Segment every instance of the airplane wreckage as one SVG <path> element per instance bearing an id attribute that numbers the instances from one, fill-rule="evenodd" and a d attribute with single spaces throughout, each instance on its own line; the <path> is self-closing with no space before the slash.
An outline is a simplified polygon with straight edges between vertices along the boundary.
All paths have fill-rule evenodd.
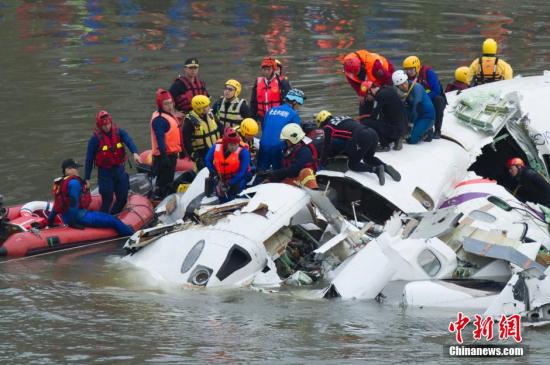
<path id="1" fill-rule="evenodd" d="M 402 298 L 404 305 L 428 307 L 471 308 L 493 315 L 521 314 L 532 324 L 550 323 L 550 270 L 547 266 L 550 234 L 545 208 L 517 200 L 509 191 L 511 187 L 505 168 L 505 161 L 514 155 L 522 158 L 548 179 L 550 168 L 550 131 L 546 130 L 546 109 L 542 103 L 550 93 L 550 74 L 526 77 L 484 85 L 458 93 L 449 93 L 443 124 L 443 138 L 432 142 L 404 146 L 403 150 L 384 153 L 383 160 L 400 170 L 403 180 L 379 185 L 376 175 L 346 170 L 336 161 L 317 173 L 322 190 L 314 191 L 283 184 L 262 184 L 248 188 L 235 200 L 222 205 L 204 196 L 204 181 L 208 174 L 206 169 L 200 172 L 186 192 L 168 196 L 157 208 L 159 226 L 136 232 L 124 245 L 128 253 L 122 260 L 143 270 L 159 283 L 186 287 L 231 288 L 249 286 L 256 288 L 277 288 L 284 284 L 305 285 L 315 282 L 315 295 L 322 298 L 376 299 L 390 281 L 405 280 Z"/>

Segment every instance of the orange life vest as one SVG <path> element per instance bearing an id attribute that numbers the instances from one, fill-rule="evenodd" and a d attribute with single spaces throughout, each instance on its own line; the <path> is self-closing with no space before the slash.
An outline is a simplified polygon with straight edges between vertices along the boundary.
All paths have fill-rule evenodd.
<path id="1" fill-rule="evenodd" d="M 113 122 L 112 124 L 111 133 L 110 137 L 100 129 L 95 129 L 94 134 L 98 140 L 99 144 L 98 150 L 95 157 L 95 165 L 99 168 L 107 169 L 124 164 L 126 160 L 125 152 L 125 148 L 121 140 L 119 130 Z"/>
<path id="2" fill-rule="evenodd" d="M 478 62 L 478 66 L 475 77 L 475 84 L 482 84 L 500 80 L 504 77 L 497 66 L 498 62 L 498 57 L 493 57 L 481 56 Z"/>
<path id="3" fill-rule="evenodd" d="M 158 116 L 162 116 L 170 125 L 169 131 L 165 133 L 166 154 L 173 154 L 178 153 L 182 151 L 181 135 L 181 131 L 177 119 L 170 114 L 163 112 L 162 114 L 157 111 L 155 111 L 151 117 L 150 126 L 151 141 L 152 147 L 152 152 L 154 156 L 160 156 L 160 151 L 158 145 L 157 139 L 152 126 L 153 122 Z"/>
<path id="4" fill-rule="evenodd" d="M 366 73 L 366 80 L 361 80 L 358 78 L 353 80 L 360 83 L 367 80 L 370 81 L 374 81 L 378 79 L 372 74 L 372 70 L 374 63 L 377 59 L 381 62 L 384 69 L 387 70 L 389 69 L 389 64 L 386 58 L 376 53 L 363 50 L 359 50 L 351 53 L 345 56 L 344 61 L 349 58 L 354 57 L 358 57 L 361 61 Z"/>
<path id="5" fill-rule="evenodd" d="M 240 168 L 240 161 L 239 156 L 241 151 L 243 147 L 239 146 L 237 150 L 231 153 L 226 157 L 224 155 L 224 149 L 222 143 L 216 143 L 213 159 L 213 164 L 215 168 L 223 182 L 227 182 L 231 180 L 238 172 Z"/>
<path id="6" fill-rule="evenodd" d="M 279 77 L 275 75 L 269 82 L 265 77 L 258 77 L 256 83 L 257 88 L 256 91 L 257 104 L 258 106 L 257 113 L 259 117 L 264 117 L 268 110 L 273 107 L 281 105 L 282 101 L 281 98 L 281 89 L 280 84 Z"/>

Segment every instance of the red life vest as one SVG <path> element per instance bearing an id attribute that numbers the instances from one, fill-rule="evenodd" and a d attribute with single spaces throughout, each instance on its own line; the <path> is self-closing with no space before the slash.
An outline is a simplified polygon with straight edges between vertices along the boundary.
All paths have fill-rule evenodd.
<path id="1" fill-rule="evenodd" d="M 69 198 L 68 185 L 73 179 L 77 179 L 80 183 L 81 187 L 81 191 L 79 203 L 79 208 L 83 209 L 87 209 L 91 202 L 91 195 L 89 190 L 84 182 L 80 177 L 76 176 L 66 176 L 55 179 L 53 187 L 52 192 L 54 196 L 54 204 L 53 208 L 57 214 L 62 214 L 67 212 L 70 206 Z"/>
<path id="2" fill-rule="evenodd" d="M 470 87 L 466 84 L 462 82 L 456 80 L 451 83 L 449 83 L 446 87 L 445 92 L 448 92 L 456 90 L 464 90 Z"/>
<path id="3" fill-rule="evenodd" d="M 257 115 L 260 117 L 264 117 L 268 110 L 273 107 L 281 105 L 282 102 L 281 97 L 281 90 L 279 77 L 275 75 L 269 82 L 265 77 L 258 77 L 256 83 L 257 88 L 256 91 L 257 106 L 258 104 Z M 268 81 L 269 85 L 266 84 Z"/>
<path id="4" fill-rule="evenodd" d="M 431 67 L 426 65 L 422 65 L 418 75 L 417 82 L 421 84 L 428 93 L 431 89 L 431 87 L 427 80 L 427 71 L 432 70 L 432 68 Z"/>
<path id="5" fill-rule="evenodd" d="M 306 147 L 310 149 L 312 154 L 312 160 L 307 163 L 303 168 L 310 168 L 314 171 L 317 171 L 318 165 L 318 154 L 317 150 L 314 145 L 312 140 L 308 137 L 304 137 L 304 139 L 297 144 L 289 148 L 285 154 L 283 161 L 283 168 L 287 168 L 291 166 L 293 161 L 295 160 L 298 153 L 301 149 Z"/>
<path id="6" fill-rule="evenodd" d="M 192 109 L 191 105 L 191 101 L 194 96 L 199 95 L 204 95 L 208 96 L 206 88 L 206 83 L 197 77 L 194 82 L 192 82 L 184 76 L 179 76 L 176 80 L 180 80 L 183 84 L 185 88 L 185 92 L 175 97 L 175 103 L 176 109 L 186 112 L 190 111 Z"/>
<path id="7" fill-rule="evenodd" d="M 238 172 L 240 168 L 240 161 L 239 156 L 241 151 L 243 147 L 239 146 L 237 150 L 231 153 L 225 158 L 223 144 L 221 143 L 216 143 L 213 159 L 213 164 L 218 174 L 223 182 L 227 182 L 231 180 Z"/>
<path id="8" fill-rule="evenodd" d="M 107 169 L 124 164 L 126 160 L 125 149 L 120 137 L 120 132 L 114 123 L 112 123 L 111 135 L 110 137 L 100 129 L 96 129 L 94 133 L 99 143 L 99 147 L 95 157 L 95 165 L 99 168 Z"/>

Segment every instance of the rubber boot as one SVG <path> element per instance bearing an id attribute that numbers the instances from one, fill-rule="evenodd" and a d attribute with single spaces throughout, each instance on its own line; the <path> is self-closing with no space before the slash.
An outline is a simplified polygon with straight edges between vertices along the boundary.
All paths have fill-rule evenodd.
<path id="1" fill-rule="evenodd" d="M 394 143 L 393 150 L 398 151 L 402 149 L 403 147 L 403 137 L 401 137 Z"/>
<path id="2" fill-rule="evenodd" d="M 379 165 L 375 167 L 374 168 L 374 172 L 378 177 L 380 185 L 384 185 L 385 183 L 385 170 L 384 165 Z"/>
<path id="3" fill-rule="evenodd" d="M 399 172 L 394 168 L 390 165 L 386 165 L 388 164 L 384 165 L 385 172 L 389 174 L 393 180 L 398 182 L 399 181 L 401 180 L 401 176 Z"/>

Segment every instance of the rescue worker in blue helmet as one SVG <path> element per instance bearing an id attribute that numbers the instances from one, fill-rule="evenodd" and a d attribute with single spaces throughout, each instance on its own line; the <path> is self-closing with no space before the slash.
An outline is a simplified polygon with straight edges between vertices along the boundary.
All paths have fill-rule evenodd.
<path id="1" fill-rule="evenodd" d="M 281 141 L 279 137 L 283 128 L 288 124 L 292 123 L 301 124 L 301 119 L 297 111 L 300 106 L 304 104 L 305 96 L 301 90 L 297 89 L 291 89 L 286 95 L 283 104 L 272 108 L 267 111 L 264 121 L 258 156 L 257 169 L 260 171 L 271 169 L 277 169 L 281 168 L 283 157 L 283 150 L 285 143 Z"/>
<path id="2" fill-rule="evenodd" d="M 120 128 L 113 122 L 110 114 L 104 110 L 100 110 L 96 116 L 96 128 L 88 143 L 85 167 L 85 182 L 90 179 L 94 163 L 98 170 L 98 182 L 99 192 L 102 198 L 101 212 L 115 214 L 119 213 L 126 204 L 128 195 L 129 185 L 129 178 L 124 167 L 127 158 L 125 150 L 126 145 L 132 154 L 133 158 L 136 163 L 142 163 L 137 148 L 132 139 L 125 130 Z M 113 192 L 115 196 L 115 202 L 111 209 L 113 198 Z"/>
<path id="3" fill-rule="evenodd" d="M 404 94 L 409 116 L 409 121 L 413 126 L 410 136 L 407 141 L 410 144 L 415 144 L 425 137 L 427 141 L 431 141 L 433 136 L 433 132 L 432 128 L 435 121 L 435 109 L 428 95 L 423 87 L 414 80 L 410 81 L 403 70 L 398 70 L 393 73 L 392 78 L 394 85 Z"/>
<path id="4" fill-rule="evenodd" d="M 94 227 L 99 228 L 112 228 L 116 230 L 120 236 L 131 236 L 135 231 L 130 227 L 126 225 L 116 217 L 106 213 L 87 210 L 91 200 L 91 196 L 88 188 L 85 182 L 80 178 L 78 170 L 81 166 L 72 159 L 67 159 L 62 162 L 62 170 L 63 176 L 55 180 L 54 185 L 54 206 L 48 217 L 48 225 L 53 226 L 57 214 L 60 214 L 64 223 L 74 228 Z"/>

